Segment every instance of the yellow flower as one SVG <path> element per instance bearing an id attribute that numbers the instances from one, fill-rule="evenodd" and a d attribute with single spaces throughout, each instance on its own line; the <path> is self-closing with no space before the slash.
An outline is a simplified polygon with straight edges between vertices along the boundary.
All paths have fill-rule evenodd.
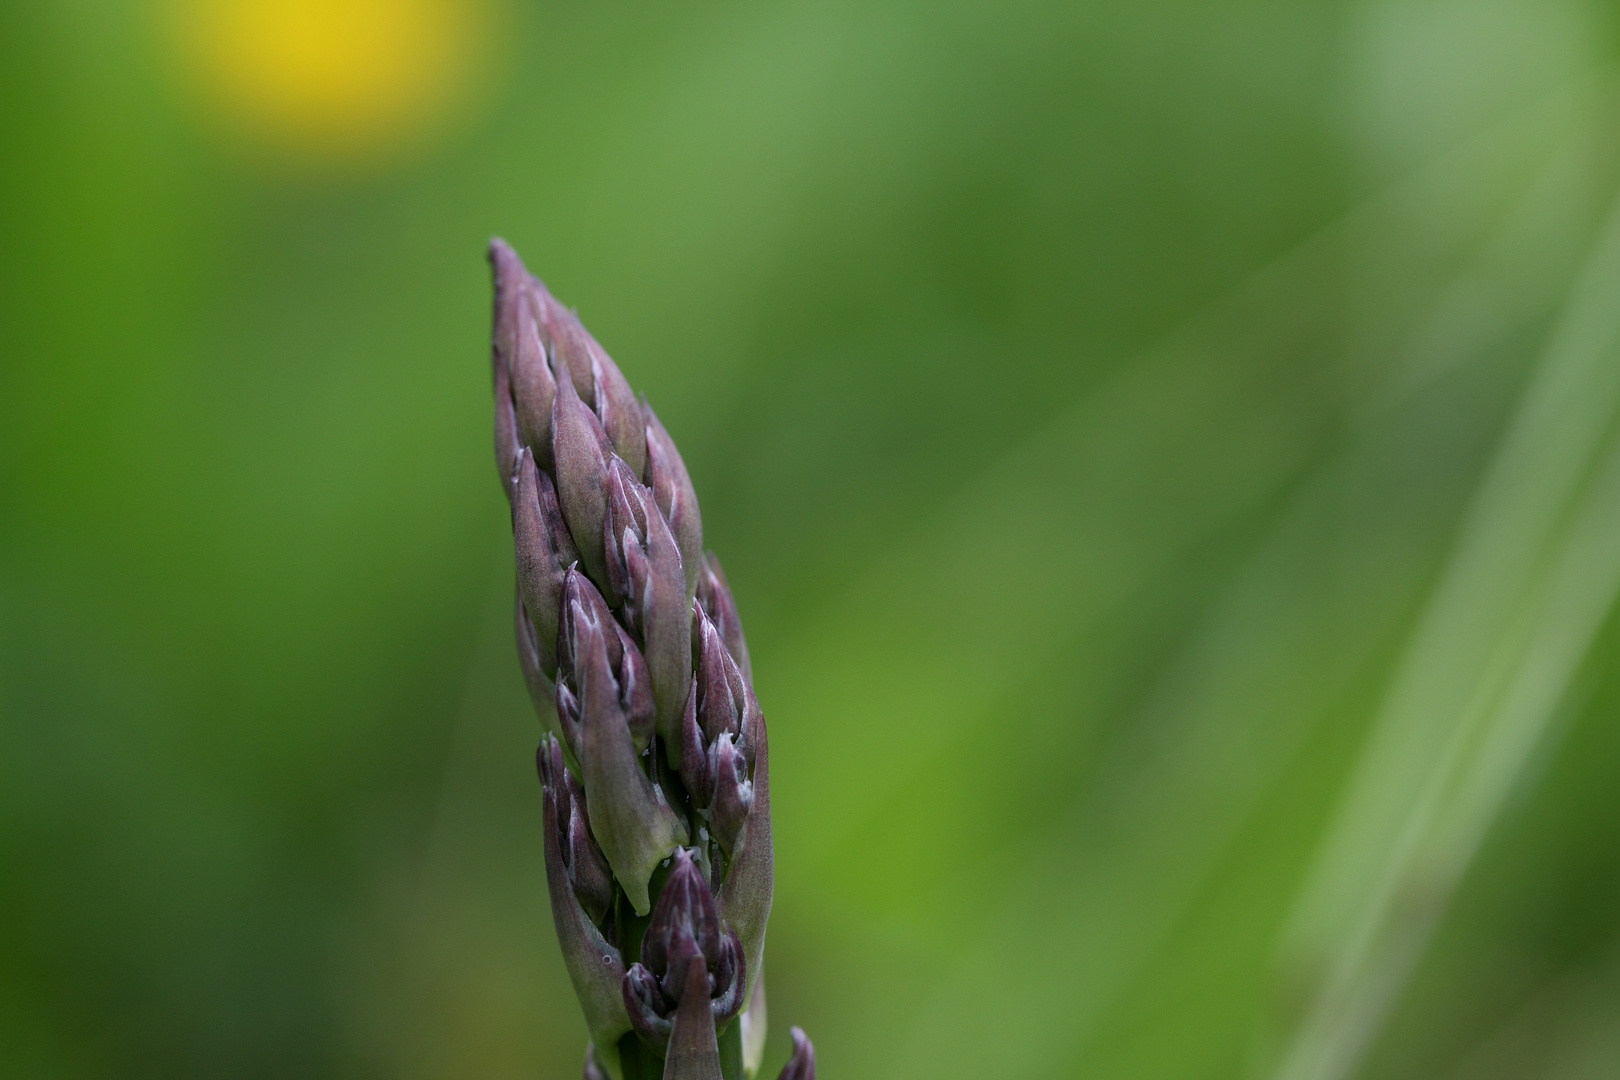
<path id="1" fill-rule="evenodd" d="M 176 0 L 173 9 L 180 53 L 205 106 L 235 134 L 301 157 L 346 161 L 369 159 L 417 142 L 437 129 L 463 104 L 487 37 L 489 5 L 481 0 Z"/>

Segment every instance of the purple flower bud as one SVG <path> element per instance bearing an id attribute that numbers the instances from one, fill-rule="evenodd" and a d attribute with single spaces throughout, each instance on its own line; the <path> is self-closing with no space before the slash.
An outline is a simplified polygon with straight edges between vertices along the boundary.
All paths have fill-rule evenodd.
<path id="1" fill-rule="evenodd" d="M 558 935 L 595 1041 L 583 1067 L 586 1080 L 620 1075 L 619 1037 L 632 1027 L 665 1057 L 665 1080 L 721 1080 L 716 1037 L 752 1001 L 742 1032 L 744 1068 L 758 1069 L 764 1026 L 762 951 L 774 877 L 765 722 L 753 693 L 750 661 L 735 603 L 718 561 L 702 553 L 699 507 L 684 462 L 657 417 L 631 390 L 609 355 L 502 242 L 490 246 L 496 293 L 492 347 L 496 462 L 512 512 L 518 571 L 517 642 L 523 674 L 538 713 L 559 731 L 578 773 L 570 773 L 557 740 L 548 737 L 540 761 L 546 813 L 547 878 Z M 624 972 L 607 940 L 620 930 L 617 890 L 648 920 L 641 963 Z M 813 1055 L 800 1034 L 786 1080 L 813 1077 Z M 674 853 L 670 882 L 657 898 L 649 895 L 651 874 Z M 700 848 L 687 852 L 688 829 L 703 823 Z M 655 731 L 665 743 L 662 757 L 653 746 Z"/>
<path id="2" fill-rule="evenodd" d="M 525 288 L 521 303 L 515 305 L 512 350 L 507 356 L 519 433 L 522 440 L 548 463 L 551 446 L 551 414 L 556 391 L 556 382 L 547 360 L 547 352 L 535 314 L 534 296 Z"/>
<path id="3" fill-rule="evenodd" d="M 622 986 L 625 972 L 619 952 L 606 940 L 580 903 L 569 877 L 564 853 L 560 803 L 568 797 L 563 775 L 566 771 L 555 739 L 548 735 L 536 754 L 542 777 L 544 850 L 549 898 L 562 954 L 577 996 L 583 1007 L 588 1028 L 595 1043 L 611 1047 L 631 1026 L 623 1004 Z"/>
<path id="4" fill-rule="evenodd" d="M 631 638 L 613 618 L 604 600 L 591 582 L 575 567 L 570 567 L 563 577 L 562 609 L 558 633 L 557 683 L 559 687 L 576 682 L 574 697 L 578 699 L 575 662 L 580 619 L 602 628 L 611 668 L 637 751 L 645 749 L 654 731 L 655 709 L 653 687 L 644 657 Z M 565 714 L 564 697 L 558 692 L 558 710 L 560 718 Z"/>
<path id="5" fill-rule="evenodd" d="M 552 416 L 553 450 L 558 503 L 587 572 L 596 581 L 606 580 L 602 540 L 607 498 L 607 469 L 611 450 L 598 419 L 576 392 L 571 380 L 559 378 Z"/>
<path id="6" fill-rule="evenodd" d="M 685 985 L 674 1016 L 664 1070 L 664 1080 L 722 1080 L 716 1029 L 704 992 L 710 979 L 700 955 L 687 969 Z"/>
<path id="7" fill-rule="evenodd" d="M 710 887 L 690 852 L 682 848 L 675 853 L 674 866 L 655 907 L 652 920 L 641 942 L 641 961 L 656 978 L 665 999 L 679 1002 L 690 983 L 690 967 L 701 963 L 705 972 L 703 997 L 715 1022 L 722 1026 L 740 1012 L 744 998 L 744 964 L 737 936 L 721 923 Z"/>
<path id="8" fill-rule="evenodd" d="M 715 625 L 748 684 L 752 685 L 751 666 L 740 619 L 726 578 L 718 560 L 712 551 L 703 555 L 697 587 L 697 598 L 705 613 Z"/>
<path id="9" fill-rule="evenodd" d="M 555 686 L 546 672 L 547 667 L 555 669 L 555 662 L 548 649 L 543 647 L 525 607 L 520 590 L 514 601 L 515 639 L 523 677 L 537 715 L 545 727 L 550 728 L 556 720 L 555 705 Z"/>
<path id="10" fill-rule="evenodd" d="M 550 478 L 538 469 L 529 448 L 525 447 L 518 452 L 516 476 L 512 496 L 512 512 L 518 583 L 524 604 L 534 624 L 545 669 L 555 673 L 556 664 L 554 650 L 565 569 L 574 561 L 573 544 L 561 522 Z"/>
<path id="11" fill-rule="evenodd" d="M 694 681 L 689 691 L 681 728 L 681 762 L 679 771 L 682 781 L 695 805 L 699 810 L 708 808 L 711 788 L 708 754 L 696 717 L 696 704 L 697 686 Z"/>
<path id="12" fill-rule="evenodd" d="M 756 710 L 745 719 L 742 743 L 745 752 L 751 751 L 754 758 L 751 771 L 752 791 L 746 822 L 731 853 L 730 864 L 717 896 L 718 910 L 724 922 L 735 931 L 741 944 L 746 975 L 752 980 L 760 969 L 765 935 L 772 902 L 774 882 L 774 856 L 770 814 L 768 741 L 763 716 Z"/>
<path id="13" fill-rule="evenodd" d="M 759 707 L 738 666 L 727 649 L 718 629 L 701 607 L 693 604 L 693 617 L 697 625 L 698 649 L 698 671 L 696 677 L 699 689 L 697 708 L 699 723 L 707 740 L 712 742 L 725 730 L 742 737 L 749 717 L 759 713 Z"/>
<path id="14" fill-rule="evenodd" d="M 624 978 L 622 996 L 632 1025 L 642 1039 L 666 1057 L 665 1076 L 710 1076 L 692 1069 L 712 1063 L 713 1077 L 719 1075 L 716 1033 L 740 1012 L 746 983 L 740 946 L 735 935 L 721 925 L 709 886 L 688 850 L 677 850 L 674 863 L 641 944 L 642 962 L 631 967 Z"/>
<path id="15" fill-rule="evenodd" d="M 620 371 L 607 353 L 585 329 L 574 312 L 557 302 L 538 280 L 533 281 L 543 324 L 550 336 L 558 359 L 569 370 L 578 396 L 592 408 L 616 453 L 629 463 L 637 476 L 643 471 L 645 462 L 644 423 L 640 404 Z"/>
<path id="16" fill-rule="evenodd" d="M 604 527 L 604 544 L 609 599 L 625 613 L 631 629 L 638 634 L 643 632 L 639 617 L 639 606 L 635 601 L 637 576 L 644 585 L 647 574 L 646 557 L 648 518 L 644 489 L 635 479 L 627 464 L 615 457 L 609 464 L 607 479 L 608 494 Z M 639 560 L 638 573 L 633 575 L 629 562 L 632 557 Z"/>
<path id="17" fill-rule="evenodd" d="M 813 1046 L 801 1028 L 795 1026 L 790 1029 L 793 1042 L 793 1050 L 789 1060 L 780 1074 L 778 1080 L 815 1080 L 815 1059 Z"/>
<path id="18" fill-rule="evenodd" d="M 520 258 L 511 247 L 499 238 L 491 239 L 487 252 L 493 279 L 492 359 L 498 363 L 509 366 L 513 355 L 518 311 L 528 304 L 529 276 Z"/>
<path id="19" fill-rule="evenodd" d="M 554 702 L 558 728 L 569 751 L 577 761 L 580 753 L 582 730 L 581 716 L 577 697 L 567 682 L 560 679 L 555 684 L 555 693 Z"/>
<path id="20" fill-rule="evenodd" d="M 504 362 L 497 358 L 493 364 L 494 402 L 494 443 L 498 477 L 503 492 L 509 501 L 512 496 L 512 481 L 517 453 L 521 447 L 511 389 L 509 373 Z"/>
<path id="21" fill-rule="evenodd" d="M 607 510 L 604 521 L 604 541 L 608 579 L 629 625 L 642 640 L 657 709 L 660 733 L 665 737 L 669 764 L 678 767 L 679 722 L 691 675 L 690 626 L 681 559 L 667 524 L 651 503 L 651 492 L 641 485 L 623 462 L 615 459 L 609 469 Z"/>
<path id="22" fill-rule="evenodd" d="M 687 600 L 691 599 L 697 587 L 702 549 L 702 525 L 697 499 L 683 460 L 666 430 L 643 397 L 641 404 L 642 413 L 645 418 L 646 465 L 643 478 L 653 492 L 655 504 L 670 525 L 683 561 Z"/>
<path id="23" fill-rule="evenodd" d="M 666 1050 L 672 1026 L 670 1015 L 674 1009 L 674 1003 L 664 995 L 657 978 L 643 964 L 635 963 L 627 971 L 622 986 L 624 1004 L 632 1027 L 644 1043 L 661 1053 Z"/>
<path id="24" fill-rule="evenodd" d="M 562 749 L 550 735 L 541 741 L 534 757 L 542 790 L 550 789 L 557 802 L 557 822 L 562 830 L 556 840 L 562 851 L 562 864 L 567 872 L 575 897 L 596 926 L 604 926 L 612 903 L 612 872 L 586 825 L 585 792 L 562 760 Z"/>
<path id="25" fill-rule="evenodd" d="M 712 893 L 690 852 L 683 848 L 675 852 L 673 868 L 666 882 L 641 943 L 641 960 L 657 975 L 667 995 L 676 999 L 685 983 L 685 971 L 670 972 L 672 961 L 683 965 L 699 952 L 711 962 L 718 962 L 721 928 Z"/>
<path id="26" fill-rule="evenodd" d="M 582 604 L 571 604 L 574 643 L 572 660 L 581 716 L 580 763 L 588 805 L 590 826 L 626 896 L 638 914 L 645 914 L 651 907 L 647 884 L 656 866 L 687 838 L 685 825 L 665 801 L 663 790 L 644 773 L 620 697 L 620 689 L 609 663 L 606 628 L 585 614 Z"/>
<path id="27" fill-rule="evenodd" d="M 537 278 L 530 277 L 530 289 L 537 302 L 542 326 L 552 345 L 554 362 L 559 380 L 563 370 L 567 371 L 576 394 L 586 405 L 595 410 L 593 364 L 588 335 L 574 312 L 560 304 Z"/>
<path id="28" fill-rule="evenodd" d="M 753 791 L 744 754 L 734 743 L 730 732 L 722 732 L 709 749 L 709 774 L 711 778 L 710 810 L 710 826 L 715 837 L 728 854 L 735 849 L 737 841 L 747 823 Z"/>
<path id="29" fill-rule="evenodd" d="M 583 907 L 598 926 L 604 925 L 613 900 L 613 878 L 605 857 L 589 832 L 587 810 L 584 792 L 572 775 L 565 772 L 570 805 L 566 846 L 564 850 L 566 866 L 577 897 Z"/>
<path id="30" fill-rule="evenodd" d="M 536 757 L 543 792 L 549 789 L 556 801 L 557 818 L 561 831 L 557 838 L 563 855 L 564 865 L 576 897 L 595 925 L 603 927 L 612 902 L 612 877 L 604 856 L 591 837 L 587 826 L 585 795 L 578 781 L 566 767 L 560 746 L 554 737 L 548 736 L 540 743 Z"/>

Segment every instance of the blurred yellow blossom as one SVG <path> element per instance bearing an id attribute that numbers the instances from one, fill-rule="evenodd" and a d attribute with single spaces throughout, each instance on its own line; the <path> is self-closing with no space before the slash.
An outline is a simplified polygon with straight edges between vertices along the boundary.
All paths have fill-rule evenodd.
<path id="1" fill-rule="evenodd" d="M 180 58 L 207 107 L 237 135 L 284 153 L 330 161 L 368 160 L 420 141 L 437 130 L 465 104 L 489 42 L 490 5 L 484 0 L 176 0 L 171 9 Z"/>

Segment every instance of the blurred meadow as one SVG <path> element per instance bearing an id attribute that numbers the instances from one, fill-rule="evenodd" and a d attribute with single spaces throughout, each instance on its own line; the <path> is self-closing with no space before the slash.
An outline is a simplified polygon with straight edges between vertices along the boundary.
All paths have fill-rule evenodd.
<path id="1" fill-rule="evenodd" d="M 489 438 L 487 238 L 505 235 L 646 392 L 683 451 L 741 609 L 772 737 L 778 877 L 770 940 L 770 1078 L 786 1055 L 790 1022 L 812 1033 L 825 1077 L 1500 1080 L 1620 1077 L 1620 6 L 1567 0 L 981 0 L 650 4 L 632 0 L 20 0 L 0 6 L 0 1075 L 7 1077 L 577 1077 L 585 1037 L 547 911 L 532 753 L 538 734 L 510 643 L 511 549 Z"/>

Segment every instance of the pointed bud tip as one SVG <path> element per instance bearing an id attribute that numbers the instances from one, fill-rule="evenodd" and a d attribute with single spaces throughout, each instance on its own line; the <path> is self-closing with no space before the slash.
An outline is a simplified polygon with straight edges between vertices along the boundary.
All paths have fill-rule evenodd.
<path id="1" fill-rule="evenodd" d="M 793 1052 L 779 1076 L 778 1080 L 815 1080 L 815 1058 L 813 1045 L 801 1028 L 795 1026 L 790 1029 L 793 1045 Z"/>

